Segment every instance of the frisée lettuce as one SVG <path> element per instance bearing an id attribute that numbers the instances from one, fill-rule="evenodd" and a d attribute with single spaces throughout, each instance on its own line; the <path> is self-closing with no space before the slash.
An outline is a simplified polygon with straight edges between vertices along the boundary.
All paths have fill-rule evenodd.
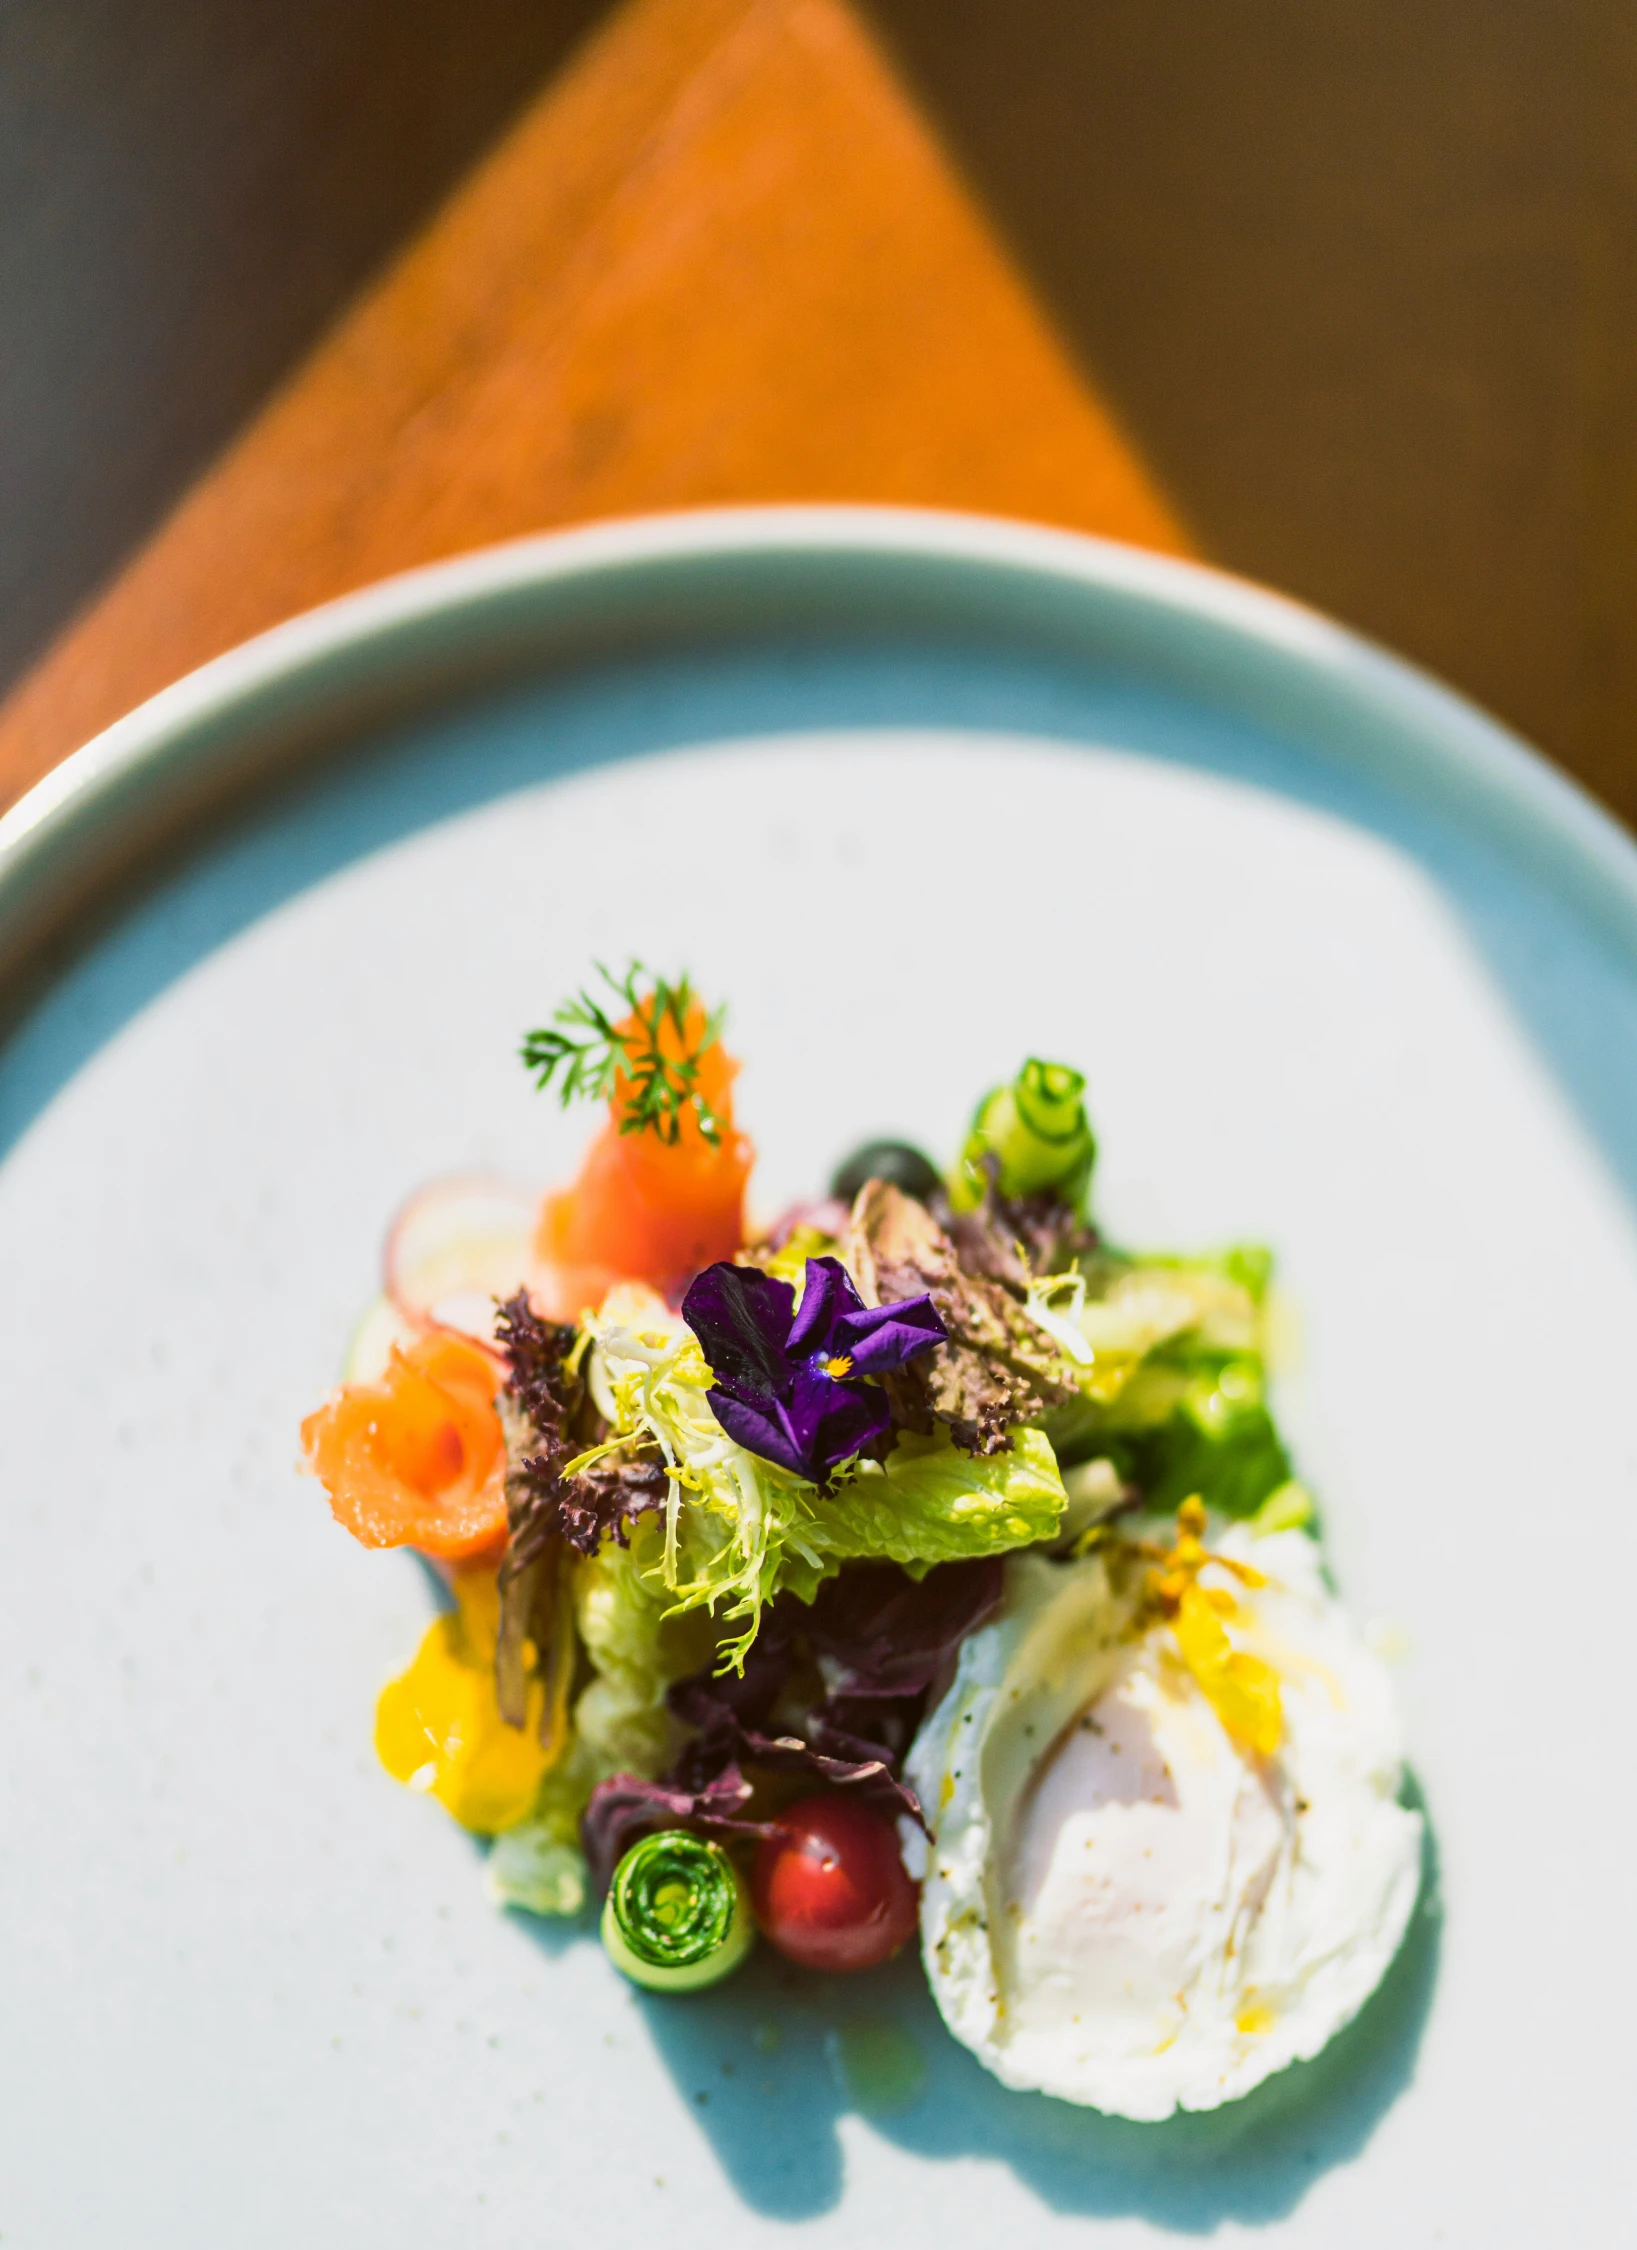
<path id="1" fill-rule="evenodd" d="M 959 1452 L 945 1433 L 924 1437 L 902 1432 L 884 1462 L 865 1458 L 848 1463 L 826 1490 L 739 1446 L 715 1419 L 708 1402 L 713 1378 L 691 1330 L 655 1300 L 618 1291 L 592 1320 L 591 1387 L 615 1433 L 609 1447 L 644 1442 L 657 1446 L 671 1479 L 659 1538 L 633 1536 L 632 1566 L 653 1598 L 668 1594 L 673 1611 L 704 1609 L 741 1630 L 722 1643 L 721 1660 L 738 1668 L 754 1641 L 763 1609 L 784 1589 L 810 1600 L 823 1580 L 847 1560 L 869 1556 L 895 1561 L 913 1572 L 947 1561 L 1002 1552 L 1052 1537 L 1067 1501 L 1053 1450 L 1041 1432 L 1020 1427 L 1009 1450 L 978 1459 Z"/>

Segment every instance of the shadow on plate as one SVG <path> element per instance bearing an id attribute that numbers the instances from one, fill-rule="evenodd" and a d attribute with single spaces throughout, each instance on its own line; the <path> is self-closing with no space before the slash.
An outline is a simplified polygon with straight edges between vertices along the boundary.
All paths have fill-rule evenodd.
<path id="1" fill-rule="evenodd" d="M 1226 2220 L 1250 2226 L 1286 2217 L 1319 2175 L 1359 2155 L 1381 2118 L 1410 2084 L 1438 1973 L 1442 1925 L 1436 1842 L 1427 1824 L 1421 1895 L 1403 1946 L 1382 1984 L 1356 2020 L 1313 2062 L 1291 2066 L 1241 2101 L 1214 2112 L 1179 2115 L 1161 2125 L 1137 2125 L 1000 2085 L 945 2031 L 914 1953 L 857 1982 L 803 1973 L 761 1946 L 741 1973 L 716 1990 L 676 2000 L 643 1994 L 639 2004 L 657 2051 L 689 2100 L 724 2172 L 746 2204 L 765 2216 L 792 2222 L 819 2216 L 840 2203 L 846 2179 L 840 2120 L 858 2116 L 885 2139 L 924 2159 L 976 2158 L 1005 2163 L 1050 2209 L 1079 2216 L 1135 2215 L 1172 2232 L 1207 2233 Z M 554 1955 L 589 1931 L 589 1919 L 557 1926 L 517 1916 L 544 1950 Z"/>

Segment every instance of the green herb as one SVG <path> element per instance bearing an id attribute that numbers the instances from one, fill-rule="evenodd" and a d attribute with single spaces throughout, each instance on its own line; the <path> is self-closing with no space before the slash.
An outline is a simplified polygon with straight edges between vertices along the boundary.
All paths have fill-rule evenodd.
<path id="1" fill-rule="evenodd" d="M 609 1009 L 590 990 L 582 990 L 556 1010 L 551 1025 L 527 1033 L 520 1053 L 542 1091 L 556 1079 L 559 1098 L 565 1108 L 577 1098 L 608 1099 L 614 1092 L 616 1075 L 623 1072 L 630 1084 L 619 1125 L 622 1134 L 652 1130 L 669 1146 L 679 1141 L 683 1113 L 691 1109 L 706 1142 L 719 1146 L 724 1122 L 698 1087 L 700 1056 L 718 1040 L 726 1010 L 708 1013 L 697 1037 L 690 1038 L 688 1018 L 699 1002 L 686 974 L 672 984 L 633 960 L 622 979 L 596 963 L 598 975 L 634 1025 L 622 1029 Z M 681 1053 L 667 1054 L 661 1040 L 668 1020 Z"/>

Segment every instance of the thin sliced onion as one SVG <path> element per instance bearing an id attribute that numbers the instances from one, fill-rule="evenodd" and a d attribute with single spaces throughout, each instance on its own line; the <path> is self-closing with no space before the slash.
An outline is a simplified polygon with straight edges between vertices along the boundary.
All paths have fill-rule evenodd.
<path id="1" fill-rule="evenodd" d="M 384 1279 L 387 1295 L 398 1314 L 418 1333 L 436 1327 L 453 1329 L 492 1348 L 495 1304 L 527 1284 L 533 1267 L 532 1242 L 538 1215 L 538 1196 L 511 1182 L 482 1176 L 462 1176 L 436 1182 L 416 1194 L 398 1215 L 387 1238 Z"/>

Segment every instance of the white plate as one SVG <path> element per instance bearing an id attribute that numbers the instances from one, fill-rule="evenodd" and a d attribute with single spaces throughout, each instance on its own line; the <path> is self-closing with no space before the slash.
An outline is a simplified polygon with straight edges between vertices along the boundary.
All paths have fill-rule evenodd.
<path id="1" fill-rule="evenodd" d="M 0 828 L 0 938 L 14 963 L 116 863 L 216 795 L 215 823 L 60 968 L 0 1055 L 3 1360 L 0 2244 L 17 2246 L 745 2244 L 785 2239 L 950 2246 L 1208 2232 L 1324 2245 L 1624 2243 L 1633 2211 L 1630 1725 L 1637 1318 L 1637 888 L 1632 850 L 1589 806 L 1463 705 L 1306 613 L 1199 571 L 1011 527 L 856 512 L 771 511 L 639 525 L 522 546 L 378 590 L 240 651 L 123 724 Z M 1099 1206 L 1115 1233 L 1152 1244 L 1266 1236 L 1306 1314 L 1306 1358 L 1280 1398 L 1351 1605 L 1396 1632 L 1412 1750 L 1437 1840 L 1437 1887 L 1382 1995 L 1328 2055 L 1222 2114 L 1139 2129 L 998 2089 L 941 2031 L 913 1966 L 831 1987 L 761 1961 L 715 1996 L 650 2002 L 621 1985 L 590 1937 L 494 1913 L 471 1841 L 373 1763 L 372 1696 L 413 1649 L 430 1601 L 413 1563 L 359 1551 L 294 1468 L 296 1422 L 327 1388 L 398 1198 L 445 1170 L 562 1177 L 589 1125 L 531 1094 L 514 1048 L 595 957 L 635 952 L 727 996 L 765 1204 L 812 1186 L 865 1133 L 895 1128 L 947 1151 L 976 1092 L 1037 1050 L 1083 1064 L 1103 1145 Z M 887 2113 L 866 2084 L 874 2021 L 908 2032 L 927 2074 L 920 2099 Z"/>

